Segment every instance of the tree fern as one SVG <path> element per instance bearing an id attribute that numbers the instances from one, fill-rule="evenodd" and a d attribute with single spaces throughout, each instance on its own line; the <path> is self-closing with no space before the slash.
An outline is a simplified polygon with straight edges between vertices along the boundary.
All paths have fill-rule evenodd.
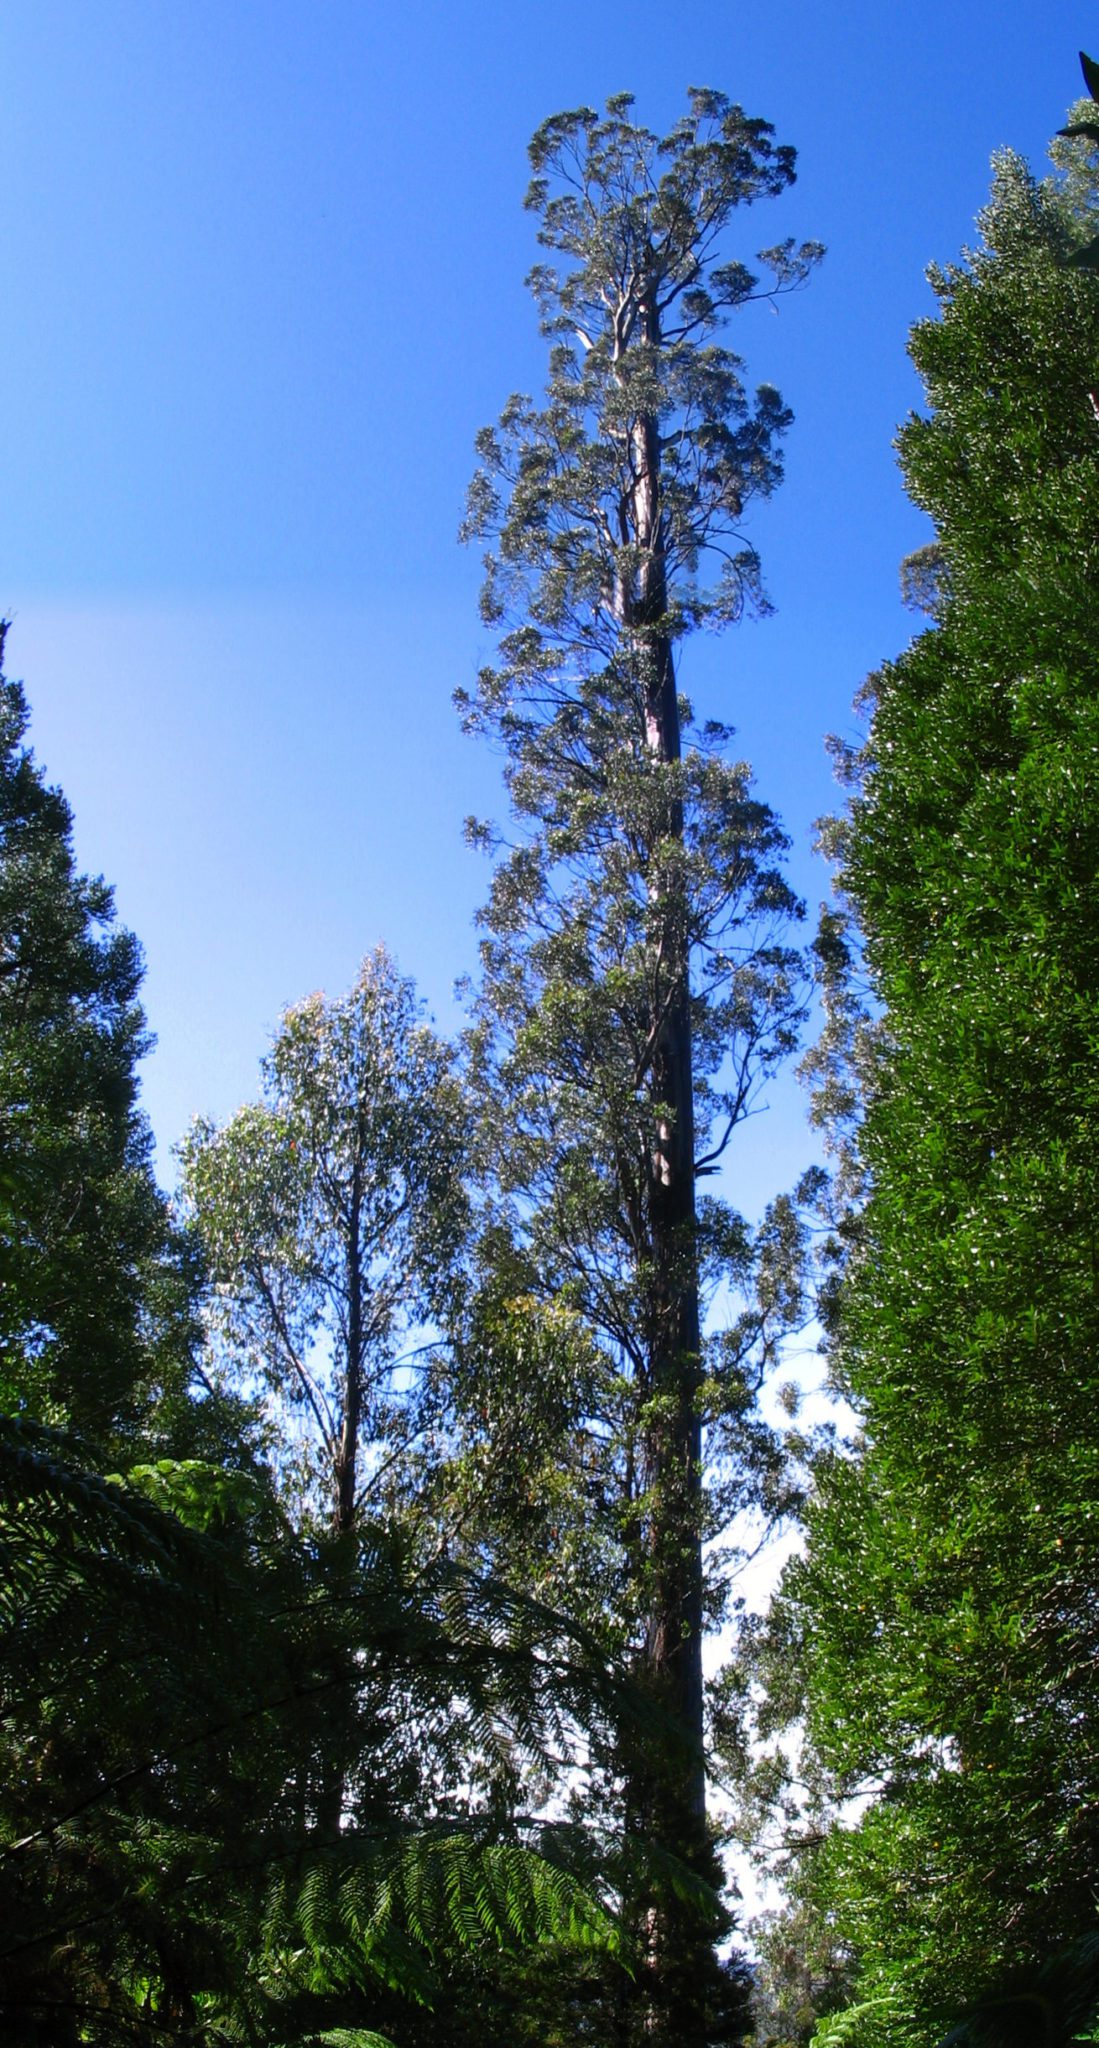
<path id="1" fill-rule="evenodd" d="M 420 1811 L 399 1793 L 407 1777 L 406 1723 L 435 1732 L 447 1713 L 453 1752 L 441 1738 L 437 1764 L 494 1729 L 545 1754 L 572 1716 L 595 1709 L 612 1681 L 558 1618 L 443 1566 L 412 1590 L 382 1532 L 361 1555 L 353 1592 L 326 1599 L 322 1561 L 282 1537 L 272 1544 L 264 1501 L 238 1487 L 218 1527 L 190 1528 L 147 1493 L 147 1479 L 107 1481 L 82 1465 L 73 1440 L 10 1418 L 0 1426 L 0 1556 L 3 1568 L 5 1790 L 0 1795 L 0 2012 L 27 2042 L 157 2040 L 268 2043 L 322 2038 L 325 2024 L 373 2022 L 379 1999 L 427 2003 L 450 1957 L 543 1943 L 615 1951 L 614 1919 L 575 1873 L 575 1831 L 544 1826 L 504 1839 L 493 1816 Z M 355 1727 L 375 1745 L 356 1756 L 349 1780 L 357 1806 L 333 1839 L 316 1827 L 316 1786 L 331 1692 L 355 1691 Z M 195 1469 L 175 1476 L 162 1461 L 156 1490 L 207 1500 L 215 1491 Z"/>

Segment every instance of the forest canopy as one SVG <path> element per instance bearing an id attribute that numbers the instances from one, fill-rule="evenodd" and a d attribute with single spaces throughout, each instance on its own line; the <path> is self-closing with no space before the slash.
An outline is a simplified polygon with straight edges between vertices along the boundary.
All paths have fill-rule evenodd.
<path id="1" fill-rule="evenodd" d="M 1099 984 L 1099 68 L 1084 58 L 1085 87 L 1041 182 L 1015 153 L 998 154 L 976 244 L 930 274 L 936 304 L 909 340 L 924 397 L 898 437 L 905 486 L 933 533 L 901 571 L 919 629 L 861 688 L 861 738 L 833 745 L 845 798 L 822 832 L 835 889 L 809 942 L 786 830 L 720 720 L 687 694 L 699 633 L 766 621 L 771 605 L 754 516 L 781 486 L 791 407 L 748 363 L 752 313 L 812 284 L 822 245 L 750 231 L 795 185 L 795 150 L 719 90 L 695 89 L 666 133 L 642 125 L 630 94 L 551 116 L 531 140 L 528 207 L 542 254 L 528 279 L 546 359 L 540 396 L 513 395 L 479 438 L 463 536 L 483 549 L 485 665 L 456 698 L 461 725 L 502 763 L 501 820 L 467 823 L 491 867 L 460 1035 L 440 1031 L 387 946 L 366 953 L 344 994 L 300 994 L 281 1014 L 251 1102 L 182 1136 L 175 1196 L 158 1188 L 140 1095 L 143 957 L 105 882 L 79 871 L 70 806 L 34 759 L 22 687 L 0 676 L 0 2033 L 31 2048 L 523 2048 L 962 2048 L 1099 2039 L 1096 1298 L 1096 990 Z M 800 1053 L 825 1154 L 756 1204 L 740 1161 L 749 1119 Z M 796 1537 L 766 1613 L 738 1590 L 744 1560 L 779 1531 Z M 794 1352 L 809 1337 L 827 1361 L 828 1417 L 805 1420 Z M 777 1891 L 749 1926 L 734 1881 L 752 1862 Z"/>

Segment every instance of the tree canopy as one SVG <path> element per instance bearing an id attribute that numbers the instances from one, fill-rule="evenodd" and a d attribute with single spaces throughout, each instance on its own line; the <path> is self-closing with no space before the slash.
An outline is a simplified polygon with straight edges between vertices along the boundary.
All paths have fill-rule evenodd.
<path id="1" fill-rule="evenodd" d="M 365 1500 L 394 1500 L 402 1457 L 430 1425 L 433 1408 L 431 1323 L 443 1310 L 466 1220 L 464 1180 L 468 1114 L 450 1051 L 419 1017 L 413 987 L 381 948 L 364 962 L 350 992 L 332 1002 L 317 994 L 287 1010 L 263 1067 L 264 1100 L 241 1110 L 221 1131 L 200 1119 L 181 1148 L 185 1203 L 210 1265 L 209 1324 L 216 1370 L 240 1386 L 262 1385 L 286 1480 L 315 1513 L 325 1502 L 336 1530 L 350 1531 Z"/>
<path id="2" fill-rule="evenodd" d="M 139 1097 L 141 955 L 104 882 L 78 872 L 68 806 L 33 761 L 23 692 L 0 676 L 0 2030 L 32 2048 L 712 2048 L 749 2039 L 778 2048 L 1059 2048 L 1099 2036 L 1097 1619 L 1099 1072 L 1099 67 L 1083 59 L 1089 95 L 1058 136 L 1048 183 L 1002 154 L 976 246 L 930 276 L 938 307 L 910 339 L 927 403 L 900 431 L 904 478 L 934 535 L 901 569 L 919 633 L 862 688 L 865 740 L 834 747 L 847 804 L 823 829 L 838 888 L 807 960 L 783 833 L 722 721 L 700 718 L 680 685 L 691 632 L 769 609 L 747 515 L 779 485 L 789 408 L 725 343 L 740 309 L 805 283 L 821 248 L 786 240 L 748 261 L 733 240 L 743 209 L 790 187 L 795 154 L 719 92 L 698 89 L 665 135 L 640 126 L 629 94 L 553 116 L 533 137 L 528 198 L 544 256 L 529 277 L 550 356 L 542 398 L 514 395 L 480 439 L 465 533 L 486 545 L 482 614 L 497 650 L 459 710 L 502 753 L 511 824 L 468 826 L 494 860 L 466 1034 L 449 1045 L 383 947 L 341 997 L 314 994 L 284 1011 L 253 1103 L 184 1139 L 179 1206 L 157 1189 Z M 751 1221 L 736 1198 L 737 1132 L 805 1026 L 816 971 L 825 1024 L 807 1064 L 835 1172 L 814 1168 Z M 837 1413 L 815 1436 L 782 1438 L 757 1397 L 807 1310 L 813 1204 L 820 1231 L 820 1318 Z M 721 1680 L 703 1684 L 703 1639 L 731 1619 L 739 1516 L 771 1524 L 803 1508 L 804 1534 L 767 1616 L 738 1623 Z M 734 1946 L 709 1778 L 741 1788 L 741 1832 L 786 1887 L 750 1967 Z"/>
<path id="3" fill-rule="evenodd" d="M 1099 427 L 1094 385 L 1099 335 L 1099 286 L 1073 258 L 1095 224 L 1093 148 L 1075 141 L 1056 146 L 1067 180 L 1039 187 L 1017 157 L 999 157 L 978 248 L 932 278 L 940 308 L 911 337 L 929 408 L 906 424 L 899 441 L 909 491 L 936 523 L 919 582 L 934 623 L 869 682 L 866 746 L 840 756 L 853 793 L 831 837 L 850 925 L 826 933 L 833 971 L 848 965 L 823 1055 L 824 1115 L 853 1110 L 845 1135 L 866 1201 L 841 1226 L 843 1265 L 830 1338 L 832 1372 L 861 1424 L 854 1445 L 819 1462 L 805 1556 L 787 1571 L 772 1629 L 771 1658 L 804 1681 L 808 1776 L 836 1813 L 830 1827 L 792 1826 L 809 1841 L 800 1879 L 821 1941 L 853 1971 L 856 2006 L 819 2039 L 928 2044 L 995 1979 L 1008 1986 L 1094 1925 L 1094 1529 L 1099 1508 L 1095 1402 L 1095 994 L 1099 964 L 1098 718 L 1093 630 L 1099 594 Z"/>
<path id="4" fill-rule="evenodd" d="M 47 785 L 25 742 L 29 716 L 21 686 L 0 676 L 0 1389 L 5 1410 L 80 1431 L 103 1446 L 117 1445 L 146 1427 L 155 1404 L 159 1428 L 170 1433 L 168 1393 L 184 1390 L 189 1376 L 189 1286 L 150 1165 L 150 1135 L 137 1105 L 136 1065 L 149 1043 L 139 999 L 143 960 L 135 937 L 116 926 L 111 889 L 100 879 L 79 875 L 73 857 L 71 813 L 61 793 Z"/>

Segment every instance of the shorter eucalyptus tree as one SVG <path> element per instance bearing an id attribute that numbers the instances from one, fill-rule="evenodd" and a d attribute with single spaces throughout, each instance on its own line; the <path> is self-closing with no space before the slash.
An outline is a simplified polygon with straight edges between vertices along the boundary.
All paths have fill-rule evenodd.
<path id="1" fill-rule="evenodd" d="M 390 1501 L 403 1456 L 427 1427 L 435 1397 L 433 1324 L 442 1311 L 467 1220 L 464 1181 L 466 1113 L 451 1051 L 422 1019 L 413 986 L 381 948 L 366 959 L 349 994 L 331 1001 L 317 993 L 287 1010 L 263 1067 L 263 1098 L 241 1109 L 222 1129 L 200 1119 L 181 1147 L 185 1206 L 205 1248 L 211 1281 L 208 1320 L 214 1374 L 263 1394 L 285 1481 L 308 1511 L 327 1506 L 335 1534 L 350 1532 L 364 1504 Z"/>

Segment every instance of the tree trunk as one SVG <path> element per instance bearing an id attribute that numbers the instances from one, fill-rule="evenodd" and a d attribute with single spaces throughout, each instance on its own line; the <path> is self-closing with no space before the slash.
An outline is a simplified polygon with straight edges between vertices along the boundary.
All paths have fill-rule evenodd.
<path id="1" fill-rule="evenodd" d="M 364 1366 L 363 1350 L 361 1212 L 362 1207 L 361 1160 L 357 1155 L 353 1166 L 346 1242 L 347 1356 L 343 1419 L 334 1464 L 336 1499 L 333 1522 L 337 1537 L 350 1536 L 356 1517 L 359 1440 L 362 1410 Z"/>
<path id="2" fill-rule="evenodd" d="M 649 849 L 652 944 L 662 962 L 648 1095 L 656 1111 L 649 1171 L 649 1231 L 652 1273 L 647 1338 L 648 1368 L 641 1442 L 647 1549 L 641 1568 L 645 1607 L 644 1675 L 660 1709 L 674 1722 L 680 1743 L 658 1741 L 631 1775 L 630 1803 L 651 1838 L 702 1876 L 714 1877 L 707 1835 L 703 1737 L 700 1358 L 700 1321 L 695 1228 L 694 1112 L 688 916 L 683 886 L 663 849 L 684 839 L 682 797 L 672 788 L 656 819 Z M 620 581 L 618 610 L 625 638 L 641 673 L 645 751 L 664 768 L 680 761 L 681 742 L 673 647 L 666 623 L 667 592 L 660 493 L 661 438 L 655 417 L 641 415 L 631 430 L 632 502 L 628 516 L 638 564 L 633 588 Z M 691 1906 L 667 1892 L 645 1903 L 641 1920 L 647 1977 L 642 2039 L 671 2048 L 704 2048 L 706 1995 L 713 1973 L 712 1930 Z M 655 309 L 643 301 L 638 312 L 643 346 L 660 340 Z"/>
<path id="3" fill-rule="evenodd" d="M 680 1743 L 658 1742 L 638 1804 L 653 1839 L 701 1876 L 713 1877 L 707 1837 L 703 1731 L 701 1500 L 700 1327 L 695 1236 L 693 1088 L 689 971 L 681 902 L 670 892 L 654 905 L 659 939 L 672 963 L 671 985 L 653 1062 L 650 1099 L 659 1106 L 650 1169 L 650 1234 L 652 1269 L 646 1411 L 642 1429 L 643 1484 L 647 1505 L 644 1668 L 656 1702 L 672 1721 Z M 667 1893 L 646 1909 L 644 1933 L 649 1987 L 644 2038 L 679 2048 L 701 2048 L 705 2040 L 705 1993 L 712 1970 L 712 1932 L 690 1905 Z M 659 732 L 659 760 L 667 762 L 679 757 L 672 654 L 666 639 L 658 643 L 661 704 L 649 724 Z M 672 836 L 683 833 L 680 815 Z"/>
<path id="4" fill-rule="evenodd" d="M 332 1521 L 333 1544 L 331 1566 L 338 1607 L 340 1595 L 349 1603 L 354 1595 L 359 1563 L 354 1535 L 357 1513 L 359 1443 L 362 1414 L 364 1365 L 362 1316 L 361 1223 L 361 1163 L 357 1157 L 353 1168 L 345 1254 L 347 1305 L 347 1360 L 342 1423 L 333 1458 L 332 1474 L 335 1494 Z M 356 1717 L 352 1670 L 336 1669 L 337 1689 L 333 1697 L 331 1747 L 322 1767 L 318 1819 L 324 1837 L 335 1841 L 342 1828 Z"/>

